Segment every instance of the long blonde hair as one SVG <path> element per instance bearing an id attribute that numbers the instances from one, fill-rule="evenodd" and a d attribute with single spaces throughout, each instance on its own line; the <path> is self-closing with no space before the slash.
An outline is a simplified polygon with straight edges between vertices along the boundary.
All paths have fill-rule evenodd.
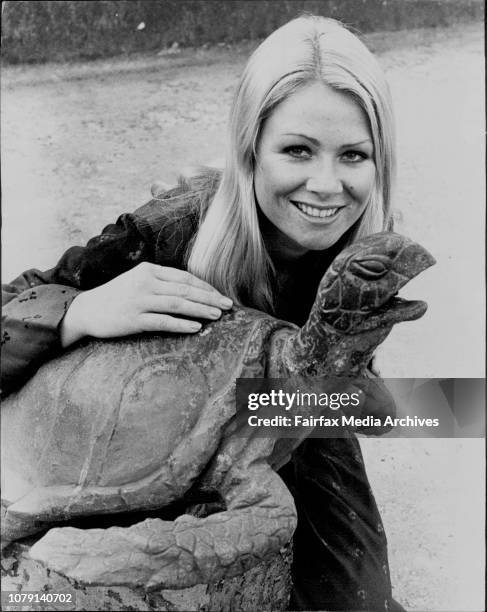
<path id="1" fill-rule="evenodd" d="M 383 73 L 375 58 L 360 40 L 340 23 L 332 19 L 315 16 L 303 16 L 289 22 L 271 34 L 254 52 L 247 63 L 236 92 L 231 111 L 227 154 L 220 184 L 204 216 L 189 253 L 188 269 L 236 301 L 268 311 L 272 310 L 271 276 L 273 268 L 260 231 L 254 189 L 254 169 L 257 145 L 264 121 L 278 104 L 309 83 L 319 81 L 352 97 L 366 113 L 373 141 L 376 172 L 375 183 L 366 209 L 350 233 L 350 241 L 389 228 L 391 217 L 391 193 L 394 171 L 394 123 L 389 89 Z"/>

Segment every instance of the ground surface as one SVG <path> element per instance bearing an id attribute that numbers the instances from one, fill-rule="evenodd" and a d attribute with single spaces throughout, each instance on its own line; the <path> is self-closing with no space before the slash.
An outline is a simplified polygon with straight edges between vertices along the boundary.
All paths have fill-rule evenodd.
<path id="1" fill-rule="evenodd" d="M 236 47 L 183 52 L 174 56 L 139 57 L 128 61 L 107 61 L 71 66 L 49 66 L 5 69 L 2 76 L 3 279 L 7 280 L 28 267 L 50 268 L 65 247 L 83 242 L 122 212 L 130 211 L 148 199 L 150 182 L 159 179 L 172 181 L 181 167 L 223 158 L 225 118 L 235 83 L 252 43 Z M 480 24 L 447 29 L 373 34 L 366 40 L 376 50 L 388 75 L 396 105 L 400 164 L 396 204 L 401 216 L 396 228 L 427 246 L 439 263 L 409 286 L 407 294 L 428 300 L 430 310 L 421 321 L 395 329 L 379 356 L 383 376 L 434 377 L 481 377 L 484 373 L 484 194 L 484 158 L 483 42 Z M 395 595 L 405 606 L 419 610 L 483 610 L 483 462 L 483 440 L 431 440 L 363 439 L 363 445 L 370 476 L 387 527 Z"/>

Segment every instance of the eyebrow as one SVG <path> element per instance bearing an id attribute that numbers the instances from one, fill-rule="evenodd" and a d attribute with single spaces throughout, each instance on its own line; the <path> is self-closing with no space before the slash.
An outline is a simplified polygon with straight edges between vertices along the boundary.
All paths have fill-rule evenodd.
<path id="1" fill-rule="evenodd" d="M 301 133 L 285 133 L 284 136 L 289 136 L 300 137 L 305 139 L 311 142 L 317 146 L 320 144 L 318 140 L 314 138 Z M 373 144 L 372 140 L 368 137 L 367 139 L 353 143 L 348 143 L 341 146 L 344 148 L 353 147 L 368 143 Z"/>

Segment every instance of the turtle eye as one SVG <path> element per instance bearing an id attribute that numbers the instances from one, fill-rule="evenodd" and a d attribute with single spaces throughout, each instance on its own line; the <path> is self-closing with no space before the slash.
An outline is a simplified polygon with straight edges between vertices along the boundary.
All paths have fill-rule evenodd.
<path id="1" fill-rule="evenodd" d="M 377 257 L 369 257 L 365 258 L 357 259 L 351 262 L 351 271 L 357 276 L 366 280 L 378 279 L 382 277 L 387 273 L 389 268 L 381 258 Z"/>

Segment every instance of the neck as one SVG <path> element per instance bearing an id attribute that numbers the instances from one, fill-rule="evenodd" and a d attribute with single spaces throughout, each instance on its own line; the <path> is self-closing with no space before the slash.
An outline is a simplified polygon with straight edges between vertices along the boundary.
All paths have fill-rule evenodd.
<path id="1" fill-rule="evenodd" d="M 310 251 L 303 247 L 290 238 L 270 221 L 267 218 L 258 207 L 258 213 L 260 229 L 267 251 L 274 263 L 283 262 L 297 262 Z"/>

